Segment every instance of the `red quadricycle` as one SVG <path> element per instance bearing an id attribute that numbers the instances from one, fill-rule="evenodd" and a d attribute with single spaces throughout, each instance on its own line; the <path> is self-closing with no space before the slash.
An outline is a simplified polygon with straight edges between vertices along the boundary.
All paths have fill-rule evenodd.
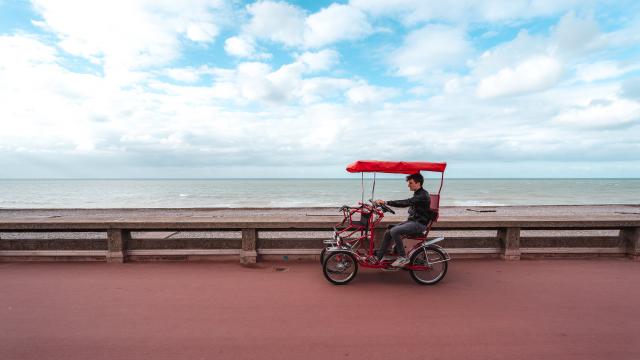
<path id="1" fill-rule="evenodd" d="M 357 161 L 347 167 L 347 172 L 362 173 L 362 201 L 356 206 L 342 206 L 339 211 L 343 213 L 343 220 L 335 226 L 333 238 L 324 241 L 325 247 L 321 250 L 320 259 L 326 279 L 336 285 L 347 284 L 356 277 L 359 267 L 392 270 L 402 269 L 410 272 L 412 278 L 420 285 L 433 285 L 443 279 L 446 274 L 450 257 L 444 248 L 438 245 L 445 237 L 428 239 L 428 234 L 433 224 L 438 221 L 439 213 L 440 194 L 443 185 L 446 163 L 373 161 Z M 410 263 L 401 268 L 391 268 L 394 258 L 379 260 L 375 255 L 375 230 L 387 213 L 396 213 L 386 205 L 374 203 L 375 183 L 376 173 L 414 174 L 422 171 L 441 172 L 440 186 L 437 193 L 430 194 L 429 222 L 424 233 L 404 238 L 416 242 L 407 254 Z M 368 202 L 364 201 L 364 172 L 374 172 L 371 198 Z"/>

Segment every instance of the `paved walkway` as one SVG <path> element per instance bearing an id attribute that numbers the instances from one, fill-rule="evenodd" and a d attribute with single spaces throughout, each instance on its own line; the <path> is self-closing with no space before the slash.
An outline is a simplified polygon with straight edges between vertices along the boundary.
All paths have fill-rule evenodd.
<path id="1" fill-rule="evenodd" d="M 128 263 L 124 264 L 68 263 L 0 263 L 0 359 L 305 359 L 640 359 L 640 263 L 627 260 L 548 260 L 515 262 L 477 260 L 452 262 L 446 278 L 439 285 L 428 287 L 415 285 L 406 272 L 387 273 L 362 270 L 349 286 L 334 286 L 325 281 L 316 263 L 261 263 L 255 268 L 244 268 L 234 263 Z"/>

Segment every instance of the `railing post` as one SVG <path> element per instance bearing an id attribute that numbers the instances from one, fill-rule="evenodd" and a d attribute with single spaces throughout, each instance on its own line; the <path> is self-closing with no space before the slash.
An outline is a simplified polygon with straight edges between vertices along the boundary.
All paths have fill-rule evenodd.
<path id="1" fill-rule="evenodd" d="M 640 260 L 640 227 L 633 228 L 622 228 L 620 231 L 619 236 L 626 249 L 626 255 L 630 258 L 637 261 Z"/>
<path id="2" fill-rule="evenodd" d="M 502 257 L 505 260 L 520 260 L 521 253 L 520 250 L 520 228 L 502 228 L 497 231 L 498 239 L 502 245 L 504 250 Z"/>
<path id="3" fill-rule="evenodd" d="M 119 229 L 108 229 L 107 232 L 108 241 L 107 239 L 108 247 L 106 258 L 108 263 L 121 263 L 125 262 L 126 258 L 126 251 L 128 242 L 131 238 L 130 231 Z"/>
<path id="4" fill-rule="evenodd" d="M 257 260 L 257 252 L 256 248 L 257 238 L 257 231 L 254 227 L 249 229 L 242 229 L 242 248 L 240 254 L 240 263 L 243 265 L 255 264 Z"/>

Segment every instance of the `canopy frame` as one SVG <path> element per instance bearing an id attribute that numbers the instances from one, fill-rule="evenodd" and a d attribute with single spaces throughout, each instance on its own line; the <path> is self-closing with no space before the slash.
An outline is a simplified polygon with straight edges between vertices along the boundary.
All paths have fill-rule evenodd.
<path id="1" fill-rule="evenodd" d="M 446 163 L 444 162 L 439 163 L 433 162 L 416 162 L 394 161 L 364 160 L 359 160 L 347 166 L 346 170 L 353 173 L 360 172 L 400 173 L 407 174 L 417 173 L 421 171 L 440 172 L 444 172 L 446 168 Z"/>
<path id="2" fill-rule="evenodd" d="M 359 160 L 347 166 L 346 170 L 353 173 L 356 172 L 361 172 L 362 203 L 364 200 L 364 172 L 370 172 L 374 173 L 373 180 L 371 200 L 374 200 L 376 180 L 376 175 L 378 172 L 383 173 L 410 174 L 419 173 L 422 171 L 437 172 L 441 172 L 441 179 L 437 194 L 440 195 L 444 180 L 444 172 L 446 168 L 446 162 L 439 163 L 431 162 L 401 162 L 370 160 Z"/>

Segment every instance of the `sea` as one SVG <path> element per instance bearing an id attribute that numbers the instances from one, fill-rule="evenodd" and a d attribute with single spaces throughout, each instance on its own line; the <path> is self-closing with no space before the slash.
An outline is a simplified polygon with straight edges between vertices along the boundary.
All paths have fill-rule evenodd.
<path id="1" fill-rule="evenodd" d="M 342 205 L 353 205 L 362 200 L 377 199 L 393 200 L 409 198 L 412 194 L 401 176 L 396 179 L 376 179 L 374 188 L 374 180 L 365 178 L 364 183 L 360 177 L 356 179 L 36 179 L 0 179 L 0 208 L 10 209 L 23 208 L 205 208 L 288 207 L 338 207 Z M 441 192 L 441 206 L 474 206 L 640 204 L 640 179 L 445 179 Z M 425 189 L 431 193 L 439 191 L 439 180 L 428 179 L 425 183 Z"/>

